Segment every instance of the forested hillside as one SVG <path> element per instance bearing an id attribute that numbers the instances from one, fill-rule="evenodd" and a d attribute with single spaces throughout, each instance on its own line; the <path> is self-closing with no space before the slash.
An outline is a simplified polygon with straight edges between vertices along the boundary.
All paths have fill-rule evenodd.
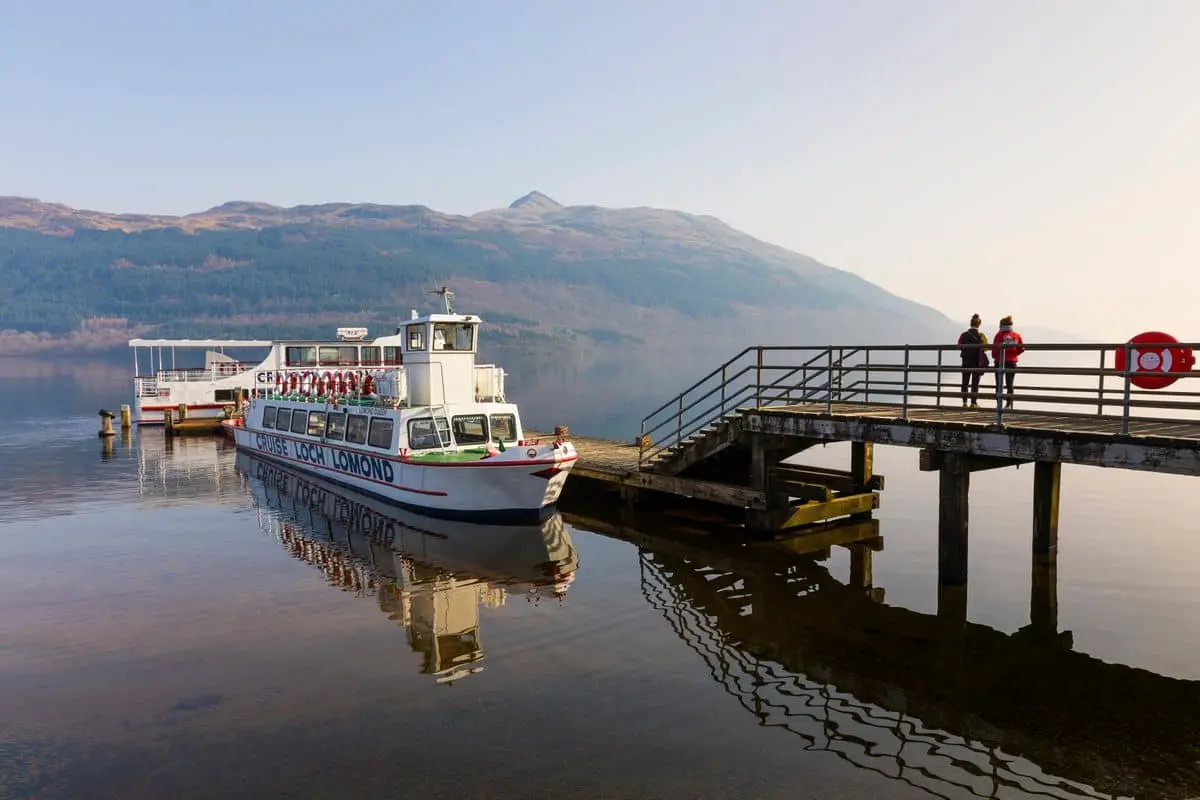
<path id="1" fill-rule="evenodd" d="M 894 296 L 857 277 L 749 237 L 712 218 L 662 210 L 565 207 L 535 192 L 508 207 L 464 217 L 441 214 L 424 207 L 334 204 L 286 209 L 261 204 L 231 203 L 186 217 L 150 217 L 82 211 L 20 198 L 0 198 L 0 327 L 11 341 L 98 341 L 153 331 L 157 335 L 327 335 L 338 325 L 391 326 L 412 307 L 429 307 L 428 289 L 448 283 L 457 291 L 459 307 L 484 315 L 498 335 L 528 340 L 563 335 L 595 341 L 640 341 L 680 330 L 724 331 L 732 339 L 760 331 L 848 340 L 888 322 L 918 334 L 937 332 L 950 323 L 936 311 Z"/>

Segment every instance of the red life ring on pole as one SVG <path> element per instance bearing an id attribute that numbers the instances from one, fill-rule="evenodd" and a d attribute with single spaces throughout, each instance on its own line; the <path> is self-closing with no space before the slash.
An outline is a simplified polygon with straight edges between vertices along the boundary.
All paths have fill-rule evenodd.
<path id="1" fill-rule="evenodd" d="M 1195 361 L 1192 349 L 1185 346 L 1179 346 L 1178 340 L 1169 334 L 1156 331 L 1151 331 L 1138 334 L 1129 340 L 1133 372 L 1186 372 L 1191 371 Z M 1129 379 L 1132 384 L 1143 389 L 1159 389 L 1167 387 L 1176 381 L 1177 377 L 1146 375 L 1134 375 Z M 1126 369 L 1126 350 L 1123 348 L 1116 351 L 1116 369 L 1123 374 Z"/>
<path id="2" fill-rule="evenodd" d="M 354 393 L 358 383 L 356 372 L 349 372 L 346 379 L 348 388 L 350 393 Z"/>

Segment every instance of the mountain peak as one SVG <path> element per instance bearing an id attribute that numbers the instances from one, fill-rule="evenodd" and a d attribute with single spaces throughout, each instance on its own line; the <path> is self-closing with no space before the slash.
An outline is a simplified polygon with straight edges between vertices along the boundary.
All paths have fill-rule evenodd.
<path id="1" fill-rule="evenodd" d="M 519 198 L 509 205 L 509 209 L 521 209 L 541 212 L 562 210 L 564 206 L 543 193 L 539 191 L 534 190 Z"/>

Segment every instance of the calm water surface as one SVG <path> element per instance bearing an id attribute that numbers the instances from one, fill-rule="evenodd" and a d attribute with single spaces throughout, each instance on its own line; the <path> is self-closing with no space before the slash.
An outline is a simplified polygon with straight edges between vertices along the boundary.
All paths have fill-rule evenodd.
<path id="1" fill-rule="evenodd" d="M 937 613 L 935 475 L 917 472 L 915 451 L 880 449 L 876 469 L 888 477 L 877 524 L 886 546 L 872 555 L 872 588 L 853 588 L 850 551 L 836 546 L 824 561 L 764 547 L 728 547 L 647 521 L 626 529 L 596 511 L 570 508 L 543 527 L 502 530 L 455 527 L 396 512 L 236 453 L 218 439 L 165 441 L 156 431 L 101 445 L 95 411 L 127 401 L 125 368 L 86 364 L 53 369 L 0 360 L 0 390 L 8 403 L 0 444 L 0 798 L 385 797 L 1181 797 L 1200 794 L 1200 603 L 1196 591 L 1200 499 L 1189 479 L 1065 468 L 1056 619 L 1031 626 L 1031 469 L 998 470 L 973 477 L 968 623 Z M 620 435 L 634 426 L 613 395 L 568 417 L 574 431 Z M 840 467 L 848 454 L 831 446 L 808 460 Z"/>

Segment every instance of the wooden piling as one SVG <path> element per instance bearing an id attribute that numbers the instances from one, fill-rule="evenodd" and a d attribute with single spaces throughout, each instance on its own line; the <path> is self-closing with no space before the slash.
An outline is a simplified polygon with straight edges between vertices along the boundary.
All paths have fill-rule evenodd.
<path id="1" fill-rule="evenodd" d="M 956 453 L 947 453 L 943 456 L 940 471 L 938 542 L 939 540 L 939 584 L 946 586 L 963 586 L 967 583 L 968 561 L 968 530 L 970 469 L 965 457 Z"/>
<path id="2" fill-rule="evenodd" d="M 776 488 L 773 474 L 774 468 L 785 458 L 791 455 L 790 449 L 777 446 L 756 437 L 751 442 L 750 476 L 750 485 L 752 489 L 762 492 L 766 500 L 765 509 L 747 510 L 747 523 L 749 527 L 758 530 L 764 530 L 774 527 L 777 512 L 788 507 L 788 496 Z"/>
<path id="3" fill-rule="evenodd" d="M 115 431 L 112 424 L 113 414 L 109 411 L 105 410 L 101 410 L 99 414 L 101 421 L 101 426 L 98 435 L 103 438 L 109 438 L 115 436 Z"/>
<path id="4" fill-rule="evenodd" d="M 870 442 L 851 442 L 851 472 L 855 492 L 867 492 L 873 488 L 873 450 L 874 444 Z M 871 516 L 871 510 L 853 515 L 854 518 L 864 518 Z"/>
<path id="5" fill-rule="evenodd" d="M 1035 462 L 1033 510 L 1033 553 L 1037 556 L 1045 556 L 1057 551 L 1059 506 L 1061 482 L 1061 462 Z"/>

